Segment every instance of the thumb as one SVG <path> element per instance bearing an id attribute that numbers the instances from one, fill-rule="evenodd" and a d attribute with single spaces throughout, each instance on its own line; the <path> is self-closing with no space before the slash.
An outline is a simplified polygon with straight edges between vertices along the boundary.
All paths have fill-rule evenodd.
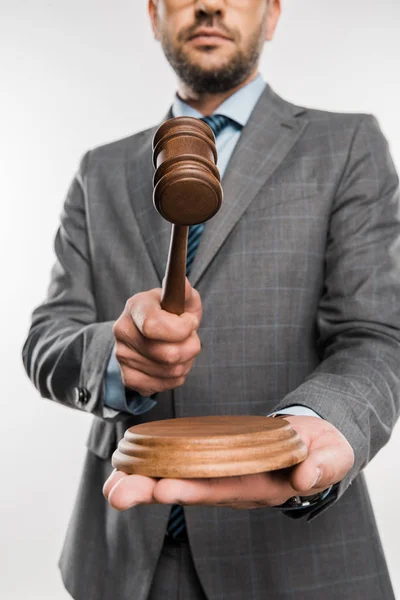
<path id="1" fill-rule="evenodd" d="M 185 312 L 189 313 L 197 318 L 199 325 L 201 320 L 202 314 L 202 304 L 201 300 L 200 295 L 197 290 L 192 287 L 188 279 L 186 277 L 185 286 Z"/>
<path id="2" fill-rule="evenodd" d="M 301 495 L 310 495 L 323 490 L 343 479 L 352 465 L 352 460 L 350 455 L 341 444 L 335 444 L 329 443 L 313 449 L 311 448 L 308 456 L 304 462 L 296 466 L 289 476 L 289 480 L 293 488 Z"/>
<path id="3" fill-rule="evenodd" d="M 323 490 L 343 479 L 352 467 L 354 463 L 354 452 L 349 442 L 340 431 L 326 420 L 310 416 L 291 416 L 286 418 L 307 446 L 309 451 L 307 458 L 301 463 L 290 469 L 287 476 L 293 488 L 301 495 L 311 495 Z"/>
<path id="4" fill-rule="evenodd" d="M 313 494 L 328 487 L 332 484 L 330 473 L 327 473 L 325 451 L 320 449 L 311 453 L 304 462 L 296 466 L 291 472 L 289 476 L 289 481 L 294 490 L 295 490 L 301 495 Z"/>
<path id="5" fill-rule="evenodd" d="M 185 303 L 188 303 L 190 300 L 192 295 L 192 291 L 193 289 L 190 282 L 188 278 L 186 276 L 185 281 Z"/>

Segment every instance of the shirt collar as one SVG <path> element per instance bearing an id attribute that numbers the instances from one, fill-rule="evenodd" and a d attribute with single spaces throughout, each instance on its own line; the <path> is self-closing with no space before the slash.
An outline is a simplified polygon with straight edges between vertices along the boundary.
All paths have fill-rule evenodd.
<path id="1" fill-rule="evenodd" d="M 265 87 L 265 83 L 260 73 L 256 78 L 233 94 L 216 109 L 213 114 L 220 114 L 228 117 L 243 127 L 247 124 L 250 116 Z M 176 95 L 172 108 L 172 113 L 174 117 L 187 116 L 198 118 L 204 117 L 201 113 L 189 105 Z"/>

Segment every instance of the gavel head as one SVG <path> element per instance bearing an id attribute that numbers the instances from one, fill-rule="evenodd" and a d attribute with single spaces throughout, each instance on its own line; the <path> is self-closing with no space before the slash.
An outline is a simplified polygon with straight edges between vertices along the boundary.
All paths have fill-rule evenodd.
<path id="1" fill-rule="evenodd" d="M 156 209 L 165 219 L 174 224 L 181 225 L 192 225 L 204 222 L 214 216 L 221 206 L 223 193 L 221 188 L 219 171 L 216 166 L 217 158 L 214 135 L 210 127 L 204 122 L 198 119 L 190 117 L 177 117 L 167 121 L 160 126 L 153 139 L 153 159 L 155 168 L 153 201 Z"/>

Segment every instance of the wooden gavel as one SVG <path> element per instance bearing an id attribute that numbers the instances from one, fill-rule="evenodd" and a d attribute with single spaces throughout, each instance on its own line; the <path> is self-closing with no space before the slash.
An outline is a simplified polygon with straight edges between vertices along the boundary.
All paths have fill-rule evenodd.
<path id="1" fill-rule="evenodd" d="M 233 476 L 275 470 L 294 465 L 305 459 L 307 455 L 307 448 L 287 421 L 264 416 L 222 416 L 214 416 L 170 419 L 145 423 L 129 428 L 113 454 L 112 465 L 122 471 L 156 477 L 191 478 Z M 205 222 L 215 215 L 221 206 L 223 196 L 218 169 L 214 134 L 206 122 L 190 117 L 178 117 L 165 122 L 156 132 L 153 142 L 155 174 L 153 199 L 155 207 L 162 217 L 172 223 L 171 240 L 162 294 L 161 305 L 164 310 L 179 315 L 184 312 L 187 243 L 189 226 Z"/>
<path id="2" fill-rule="evenodd" d="M 210 127 L 203 121 L 189 117 L 179 117 L 165 122 L 156 132 L 153 142 L 153 160 L 155 168 L 153 202 L 158 213 L 172 224 L 171 239 L 161 302 L 162 309 L 175 314 L 183 314 L 184 308 L 187 243 L 189 226 L 204 223 L 216 214 L 221 206 L 223 196 L 219 172 L 216 166 L 217 158 L 214 135 Z"/>

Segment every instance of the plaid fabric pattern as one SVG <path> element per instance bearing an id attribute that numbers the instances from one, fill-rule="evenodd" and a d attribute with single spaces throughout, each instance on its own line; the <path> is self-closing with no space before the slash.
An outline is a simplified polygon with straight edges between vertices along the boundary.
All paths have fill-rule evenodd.
<path id="1" fill-rule="evenodd" d="M 100 492 L 112 469 L 110 458 L 128 427 L 145 422 L 184 416 L 266 414 L 295 402 L 312 408 L 341 431 L 354 449 L 356 461 L 348 476 L 341 482 L 338 501 L 309 521 L 288 519 L 277 510 L 234 510 L 224 507 L 185 506 L 185 519 L 195 568 L 208 600 L 338 600 L 395 600 L 362 470 L 388 440 L 399 411 L 400 311 L 400 231 L 398 179 L 384 136 L 373 116 L 325 112 L 297 106 L 282 99 L 267 85 L 241 134 L 223 178 L 224 201 L 220 211 L 206 226 L 189 277 L 202 298 L 203 314 L 200 333 L 203 348 L 184 386 L 158 395 L 158 404 L 147 413 L 109 422 L 103 416 L 103 374 L 114 344 L 113 325 L 132 294 L 161 285 L 170 241 L 170 227 L 152 206 L 153 183 L 152 144 L 155 128 L 89 151 L 85 156 L 67 195 L 55 244 L 56 259 L 46 300 L 35 310 L 24 350 L 24 367 L 44 398 L 94 415 L 83 472 L 60 561 L 63 582 L 74 600 L 147 600 L 172 507 L 158 504 L 140 505 L 122 513 L 111 508 Z M 85 396 L 76 393 L 78 386 L 88 389 Z"/>

